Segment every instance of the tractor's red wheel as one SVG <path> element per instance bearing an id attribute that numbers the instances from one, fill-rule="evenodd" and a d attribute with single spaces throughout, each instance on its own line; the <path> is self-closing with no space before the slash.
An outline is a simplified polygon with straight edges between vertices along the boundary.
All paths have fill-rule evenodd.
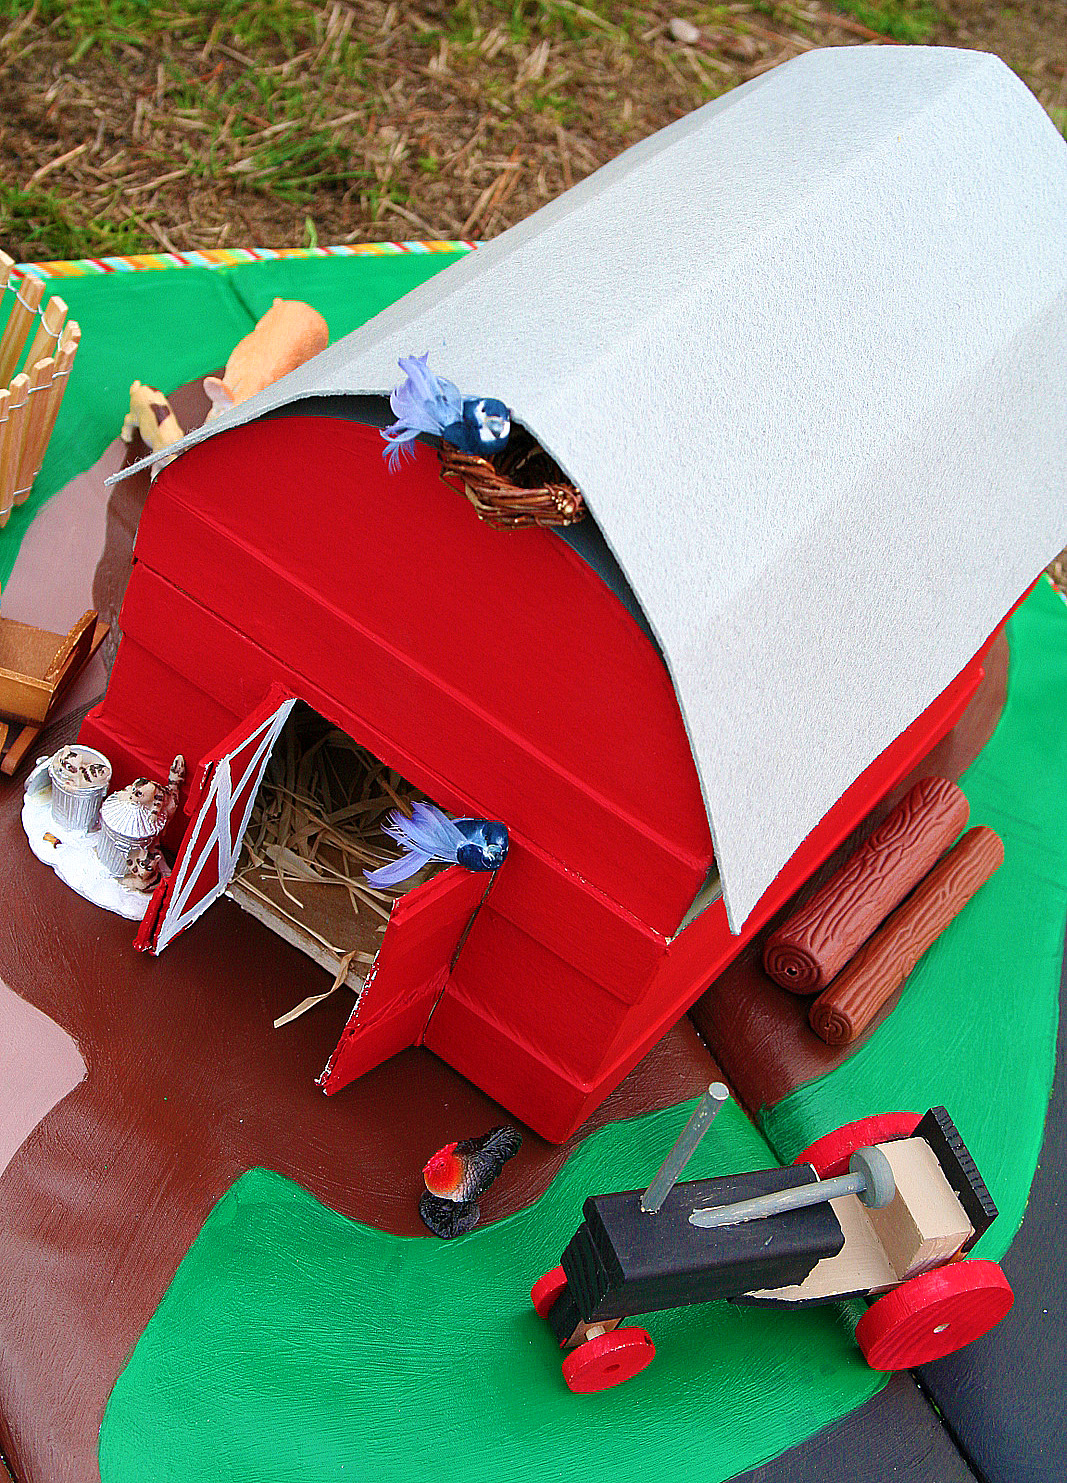
<path id="1" fill-rule="evenodd" d="M 567 1283 L 562 1266 L 557 1266 L 546 1273 L 535 1282 L 530 1293 L 532 1304 L 540 1317 L 547 1318 L 556 1301 L 566 1287 Z"/>
<path id="2" fill-rule="evenodd" d="M 921 1119 L 919 1115 L 907 1112 L 895 1112 L 872 1116 L 853 1122 L 825 1135 L 807 1148 L 794 1159 L 794 1164 L 811 1163 L 821 1179 L 831 1178 L 848 1172 L 848 1165 L 852 1154 L 861 1148 L 892 1140 L 911 1136 Z"/>
<path id="3" fill-rule="evenodd" d="M 655 1354 L 654 1342 L 645 1330 L 637 1328 L 622 1328 L 592 1338 L 577 1346 L 562 1363 L 563 1376 L 569 1388 L 575 1393 L 590 1393 L 606 1389 L 622 1383 L 640 1372 L 650 1364 Z"/>
<path id="4" fill-rule="evenodd" d="M 997 1263 L 981 1259 L 953 1263 L 945 1267 L 916 1276 L 876 1300 L 857 1325 L 856 1338 L 869 1365 L 876 1370 L 891 1371 L 914 1368 L 951 1354 L 986 1333 L 1007 1314 L 1013 1303 L 1013 1291 Z"/>

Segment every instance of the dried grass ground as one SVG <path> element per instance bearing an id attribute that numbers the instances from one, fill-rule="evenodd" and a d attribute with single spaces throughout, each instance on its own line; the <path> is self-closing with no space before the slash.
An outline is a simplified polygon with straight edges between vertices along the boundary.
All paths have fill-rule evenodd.
<path id="1" fill-rule="evenodd" d="M 230 245 L 293 246 L 411 237 L 486 238 L 497 234 L 635 142 L 709 99 L 813 46 L 923 40 L 995 51 L 1014 67 L 1063 130 L 1067 130 L 1067 11 L 1062 0 L 913 0 L 755 0 L 697 6 L 678 0 L 632 5 L 572 0 L 468 0 L 462 4 L 267 0 L 0 0 L 0 244 L 18 259 L 41 259 Z"/>
<path id="2" fill-rule="evenodd" d="M 739 83 L 814 45 L 871 43 L 882 34 L 997 50 L 1015 68 L 1063 127 L 1067 124 L 1067 29 L 1063 0 L 1031 0 L 1013 5 L 947 0 L 937 15 L 926 0 L 795 0 L 707 5 L 657 3 L 635 6 L 566 0 L 469 0 L 466 4 L 272 0 L 0 0 L 0 242 L 19 258 L 42 258 L 233 244 L 275 246 L 406 237 L 488 237 L 498 233 L 640 138 Z"/>

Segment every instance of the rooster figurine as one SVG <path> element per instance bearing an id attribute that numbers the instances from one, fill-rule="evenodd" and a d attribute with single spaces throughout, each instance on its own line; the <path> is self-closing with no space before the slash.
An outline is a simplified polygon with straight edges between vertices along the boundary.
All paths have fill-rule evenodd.
<path id="1" fill-rule="evenodd" d="M 447 1239 L 463 1234 L 475 1227 L 481 1218 L 477 1201 L 497 1179 L 505 1163 L 519 1151 L 523 1139 L 518 1130 L 505 1124 L 492 1129 L 481 1138 L 471 1138 L 445 1145 L 428 1161 L 423 1170 L 426 1189 L 420 1198 L 419 1209 L 423 1221 L 435 1235 Z"/>
<path id="2" fill-rule="evenodd" d="M 407 379 L 390 394 L 390 405 L 398 420 L 381 434 L 389 446 L 382 452 L 394 472 L 420 432 L 436 435 L 465 453 L 487 458 L 505 448 L 510 434 L 511 414 L 503 402 L 490 398 L 464 398 L 455 385 L 429 370 L 428 353 L 420 357 L 401 357 L 398 363 Z"/>
<path id="3" fill-rule="evenodd" d="M 472 871 L 493 872 L 503 863 L 508 851 L 509 838 L 506 826 L 501 822 L 470 818 L 451 819 L 434 805 L 418 802 L 412 804 L 412 817 L 408 818 L 400 810 L 393 810 L 382 831 L 405 849 L 402 856 L 374 870 L 364 872 L 368 884 L 379 889 L 397 886 L 414 876 L 430 861 L 459 864 Z"/>

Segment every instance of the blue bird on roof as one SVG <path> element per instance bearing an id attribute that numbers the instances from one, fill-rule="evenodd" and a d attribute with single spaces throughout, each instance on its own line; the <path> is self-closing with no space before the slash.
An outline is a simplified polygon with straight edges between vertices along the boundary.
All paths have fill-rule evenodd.
<path id="1" fill-rule="evenodd" d="M 401 357 L 398 363 L 406 378 L 390 395 L 390 405 L 398 421 L 381 431 L 389 447 L 383 452 L 393 472 L 420 432 L 436 435 L 465 453 L 487 457 L 503 450 L 510 436 L 511 413 L 503 402 L 493 398 L 464 398 L 455 384 L 438 376 L 428 368 L 428 352 L 420 357 Z"/>
<path id="2" fill-rule="evenodd" d="M 364 874 L 369 885 L 380 888 L 396 886 L 409 879 L 431 861 L 459 864 L 472 871 L 495 871 L 506 859 L 509 842 L 507 827 L 502 823 L 478 818 L 451 818 L 434 805 L 416 801 L 412 807 L 412 817 L 408 818 L 399 810 L 392 811 L 382 830 L 406 851 L 400 858 Z"/>

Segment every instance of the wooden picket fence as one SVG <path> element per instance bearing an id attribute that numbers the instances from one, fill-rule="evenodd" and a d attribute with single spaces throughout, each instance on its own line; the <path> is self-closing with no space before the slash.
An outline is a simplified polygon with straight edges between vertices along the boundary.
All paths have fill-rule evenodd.
<path id="1" fill-rule="evenodd" d="M 80 339 L 80 327 L 68 318 L 68 306 L 55 294 L 41 310 L 44 283 L 33 275 L 13 276 L 15 266 L 11 258 L 0 250 L 0 399 L 0 528 L 7 524 L 12 509 L 27 500 L 42 463 L 52 434 Z M 4 300 L 12 299 L 4 321 Z"/>

